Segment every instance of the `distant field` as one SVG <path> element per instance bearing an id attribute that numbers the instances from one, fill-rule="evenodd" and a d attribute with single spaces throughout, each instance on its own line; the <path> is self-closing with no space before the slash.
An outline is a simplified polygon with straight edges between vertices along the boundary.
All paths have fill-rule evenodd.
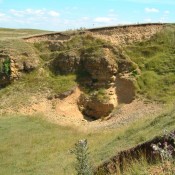
<path id="1" fill-rule="evenodd" d="M 71 175 L 75 174 L 74 167 L 75 157 L 70 152 L 74 145 L 79 139 L 86 138 L 88 139 L 91 155 L 92 164 L 97 165 L 109 157 L 115 155 L 119 151 L 129 148 L 163 133 L 163 129 L 173 130 L 175 126 L 175 111 L 173 107 L 170 107 L 167 112 L 155 118 L 138 121 L 128 127 L 124 126 L 122 128 L 113 130 L 102 130 L 92 133 L 91 132 L 85 133 L 72 128 L 64 127 L 49 123 L 43 120 L 39 116 L 35 117 L 26 117 L 22 116 L 10 117 L 0 117 L 0 175 L 46 175 L 50 174 L 55 175 Z"/>
<path id="2" fill-rule="evenodd" d="M 28 36 L 32 35 L 41 34 L 48 33 L 49 31 L 42 30 L 32 29 L 12 29 L 4 28 L 0 28 L 0 40 L 7 39 L 19 38 Z"/>

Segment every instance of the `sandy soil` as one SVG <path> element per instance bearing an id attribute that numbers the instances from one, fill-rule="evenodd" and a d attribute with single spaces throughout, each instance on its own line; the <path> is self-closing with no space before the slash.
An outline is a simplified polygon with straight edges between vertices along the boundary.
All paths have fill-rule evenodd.
<path id="1" fill-rule="evenodd" d="M 121 127 L 119 126 L 127 124 L 137 119 L 142 118 L 146 116 L 150 116 L 157 115 L 161 110 L 162 109 L 160 105 L 155 103 L 149 103 L 142 101 L 144 100 L 135 99 L 132 103 L 126 104 L 119 104 L 117 108 L 115 109 L 111 115 L 103 119 L 96 120 L 94 121 L 88 118 L 84 117 L 80 111 L 79 110 L 77 105 L 77 101 L 81 93 L 80 89 L 76 88 L 75 92 L 69 96 L 61 100 L 57 98 L 50 100 L 49 100 L 41 95 L 41 97 L 36 96 L 32 96 L 33 102 L 30 106 L 25 107 L 21 107 L 21 109 L 18 109 L 18 112 L 15 111 L 15 112 L 8 110 L 7 111 L 12 114 L 13 113 L 17 113 L 25 115 L 37 115 L 41 113 L 48 120 L 57 124 L 65 126 L 70 126 L 78 128 L 85 131 L 89 131 L 103 129 Z"/>

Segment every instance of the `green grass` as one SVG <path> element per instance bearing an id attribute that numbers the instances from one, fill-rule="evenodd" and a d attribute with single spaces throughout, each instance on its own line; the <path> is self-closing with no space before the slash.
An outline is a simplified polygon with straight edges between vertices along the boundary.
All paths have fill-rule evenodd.
<path id="1" fill-rule="evenodd" d="M 9 49 L 9 51 L 18 53 L 18 54 L 26 52 L 28 53 L 32 52 L 33 48 L 31 48 L 29 44 L 20 39 L 12 39 L 10 40 L 3 40 L 1 41 L 0 39 L 0 48 L 8 51 Z"/>
<path id="2" fill-rule="evenodd" d="M 54 75 L 50 72 L 48 70 L 40 69 L 27 74 L 24 76 L 19 80 L 6 87 L 7 88 L 0 89 L 0 99 L 1 97 L 0 109 L 3 109 L 10 108 L 15 110 L 19 108 L 18 107 L 27 105 L 28 106 L 30 104 L 32 96 L 39 96 L 41 95 L 46 98 L 50 96 L 57 95 L 68 90 L 77 85 L 76 80 L 76 76 L 72 74 L 73 75 L 61 76 L 56 76 Z"/>
<path id="3" fill-rule="evenodd" d="M 129 126 L 125 126 L 117 129 L 84 133 L 72 128 L 63 127 L 46 122 L 39 117 L 9 116 L 0 118 L 0 175 L 40 175 L 75 174 L 74 169 L 74 156 L 69 153 L 69 151 L 77 140 L 83 138 L 88 138 L 91 155 L 93 165 L 97 165 L 119 151 L 129 148 L 152 138 L 162 133 L 163 129 L 171 130 L 175 128 L 175 110 L 173 106 L 160 116 L 152 116 L 134 123 Z M 172 102 L 175 98 L 175 41 L 174 37 L 175 33 L 175 26 L 167 26 L 165 30 L 155 36 L 152 40 L 134 44 L 125 48 L 132 61 L 138 65 L 142 72 L 140 76 L 136 75 L 136 85 L 138 93 L 151 100 L 155 100 L 163 102 Z M 75 75 L 59 76 L 54 75 L 44 67 L 23 76 L 16 82 L 5 88 L 0 90 L 0 99 L 1 97 L 0 109 L 13 108 L 17 109 L 22 105 L 29 105 L 31 96 L 47 94 L 51 95 L 60 93 L 68 90 L 77 84 Z M 14 29 L 0 29 L 0 36 L 2 36 L 0 42 L 0 48 L 8 50 L 15 56 L 20 54 L 26 52 L 33 58 L 37 57 L 34 46 L 26 43 L 20 39 L 15 38 L 26 36 L 33 34 L 40 33 L 41 31 L 20 30 L 16 32 Z M 103 54 L 101 48 L 97 49 L 96 46 L 105 44 L 100 40 L 93 40 L 90 35 L 85 37 L 77 36 L 59 48 L 65 50 L 80 48 L 80 53 L 93 53 L 94 57 Z M 38 51 L 42 52 L 47 48 L 45 44 L 41 43 L 41 45 L 37 45 Z M 100 98 L 104 96 L 104 92 L 100 92 Z M 83 44 L 87 48 L 81 48 Z M 46 49 L 47 53 L 50 51 Z M 140 172 L 143 170 L 137 170 Z"/>
<path id="4" fill-rule="evenodd" d="M 0 124 L 0 130 L 1 134 L 0 143 L 0 159 L 1 157 L 0 166 L 0 175 L 11 175 L 36 174 L 41 175 L 66 173 L 67 174 L 72 174 L 71 171 L 73 168 L 71 163 L 73 158 L 71 154 L 69 154 L 69 150 L 76 140 L 82 136 L 77 136 L 77 132 L 68 128 L 64 128 L 48 123 L 36 118 L 20 117 L 16 117 L 12 118 L 8 117 L 1 119 Z M 69 139 L 69 145 L 67 142 Z"/>
<path id="5" fill-rule="evenodd" d="M 148 175 L 152 174 L 159 175 L 174 175 L 175 169 L 174 170 L 174 165 L 175 165 L 173 161 L 168 161 L 164 162 L 164 163 L 159 160 L 158 160 L 151 164 L 152 163 L 148 163 L 144 157 L 139 158 L 141 159 L 131 161 L 125 168 L 126 168 L 124 172 L 123 171 L 123 175 Z"/>
<path id="6" fill-rule="evenodd" d="M 30 29 L 14 29 L 4 28 L 0 28 L 0 40 L 5 40 L 9 39 L 18 38 L 26 37 L 31 35 L 42 34 L 47 33 L 49 32 L 44 30 Z"/>
<path id="7" fill-rule="evenodd" d="M 55 49 L 54 51 L 50 48 L 49 47 L 50 41 L 43 41 L 38 43 L 34 43 L 34 47 L 40 52 L 41 57 L 49 56 L 51 53 L 56 56 L 57 56 L 62 53 L 65 53 L 74 52 L 81 55 L 82 54 L 91 54 L 95 56 L 94 59 L 99 56 L 103 56 L 103 52 L 102 47 L 104 44 L 108 44 L 106 42 L 100 39 L 95 38 L 89 34 L 82 35 L 78 34 L 76 35 L 71 38 L 71 39 L 66 42 L 65 41 L 62 45 L 61 43 L 55 52 Z"/>
<path id="8" fill-rule="evenodd" d="M 175 27 L 172 25 L 168 25 L 161 32 L 154 36 L 151 40 L 138 43 L 132 45 L 127 47 L 126 49 L 126 53 L 130 56 L 131 60 L 135 62 L 138 65 L 142 72 L 140 76 L 137 76 L 137 85 L 138 91 L 140 94 L 144 94 L 148 99 L 153 100 L 157 100 L 163 102 L 170 102 L 174 100 L 175 96 L 175 40 Z"/>
<path id="9" fill-rule="evenodd" d="M 39 116 L 34 117 L 10 116 L 0 118 L 0 175 L 34 175 L 32 174 L 39 175 L 50 174 L 54 175 L 71 174 L 75 174 L 74 167 L 75 157 L 70 152 L 76 142 L 80 139 L 87 137 L 90 149 L 92 164 L 96 165 L 114 155 L 119 151 L 129 148 L 154 137 L 154 136 L 162 134 L 163 129 L 171 130 L 175 128 L 175 110 L 172 106 L 168 111 L 158 117 L 154 117 L 138 121 L 129 126 L 124 126 L 120 128 L 111 130 L 101 130 L 94 132 L 85 133 L 73 128 L 63 127 L 43 121 Z"/>

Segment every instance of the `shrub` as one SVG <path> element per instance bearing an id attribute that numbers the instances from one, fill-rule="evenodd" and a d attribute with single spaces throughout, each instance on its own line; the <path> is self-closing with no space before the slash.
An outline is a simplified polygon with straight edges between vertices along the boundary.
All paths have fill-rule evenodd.
<path id="1" fill-rule="evenodd" d="M 10 58 L 5 58 L 1 63 L 0 72 L 1 74 L 5 74 L 6 76 L 10 76 L 11 72 L 10 64 L 11 64 Z"/>
<path id="2" fill-rule="evenodd" d="M 88 149 L 87 140 L 83 139 L 85 140 L 79 140 L 75 145 L 75 150 L 74 148 L 73 152 L 76 156 L 76 160 L 77 160 L 75 168 L 76 168 L 77 174 L 78 175 L 91 175 L 93 174 L 92 171 L 89 161 L 89 154 Z"/>

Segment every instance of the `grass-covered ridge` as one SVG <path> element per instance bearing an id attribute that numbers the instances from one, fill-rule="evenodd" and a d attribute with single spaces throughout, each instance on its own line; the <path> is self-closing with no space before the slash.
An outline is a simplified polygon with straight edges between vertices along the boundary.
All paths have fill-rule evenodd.
<path id="1" fill-rule="evenodd" d="M 175 26 L 173 25 L 167 25 L 161 32 L 154 36 L 151 40 L 138 43 L 131 45 L 126 48 L 127 53 L 134 62 L 138 65 L 142 72 L 141 74 L 142 75 L 137 78 L 138 92 L 141 94 L 145 94 L 144 95 L 151 100 L 156 100 L 164 102 L 170 102 L 174 100 L 175 96 L 175 40 Z"/>

